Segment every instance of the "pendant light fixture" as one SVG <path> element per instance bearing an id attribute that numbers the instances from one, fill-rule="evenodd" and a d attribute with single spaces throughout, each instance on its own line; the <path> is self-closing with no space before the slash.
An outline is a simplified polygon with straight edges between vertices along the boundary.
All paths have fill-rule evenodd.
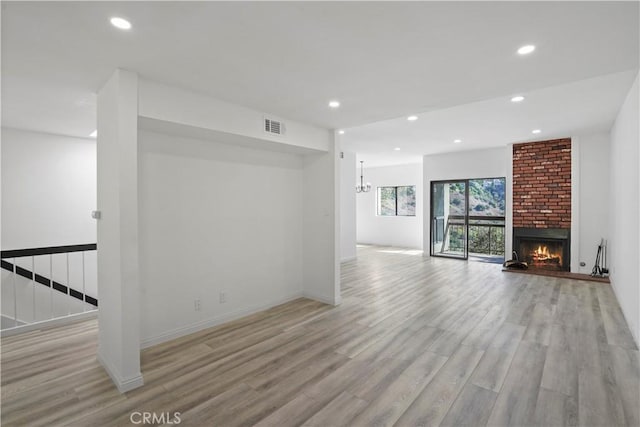
<path id="1" fill-rule="evenodd" d="M 371 190 L 371 184 L 367 182 L 368 183 L 364 184 L 363 175 L 363 165 L 364 161 L 360 161 L 361 165 L 361 169 L 360 184 L 356 185 L 356 191 L 357 193 L 368 192 Z"/>

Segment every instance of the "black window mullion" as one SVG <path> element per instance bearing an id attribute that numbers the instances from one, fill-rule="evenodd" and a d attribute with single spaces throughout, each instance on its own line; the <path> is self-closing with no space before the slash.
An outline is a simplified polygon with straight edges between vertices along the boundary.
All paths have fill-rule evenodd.
<path id="1" fill-rule="evenodd" d="M 388 186 L 384 187 L 377 187 L 376 196 L 377 194 L 376 207 L 376 215 L 381 216 L 415 216 L 415 212 L 413 215 L 399 214 L 399 189 L 406 189 L 413 188 L 412 192 L 413 208 L 415 209 L 415 186 Z M 382 214 L 383 206 L 383 201 L 388 202 L 390 197 L 393 197 L 394 208 L 393 212 L 387 204 L 386 204 L 389 214 Z M 405 191 L 404 196 L 407 202 L 409 196 Z"/>
<path id="2" fill-rule="evenodd" d="M 398 216 L 398 188 L 396 185 L 395 190 L 395 216 Z"/>

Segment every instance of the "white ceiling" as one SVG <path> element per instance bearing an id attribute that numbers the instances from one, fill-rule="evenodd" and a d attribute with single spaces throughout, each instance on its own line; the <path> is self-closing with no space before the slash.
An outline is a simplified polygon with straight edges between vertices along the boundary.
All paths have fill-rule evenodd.
<path id="1" fill-rule="evenodd" d="M 365 143 L 395 145 L 397 140 L 418 144 L 425 143 L 429 148 L 414 149 L 414 155 L 433 149 L 432 144 L 449 139 L 451 134 L 465 131 L 461 138 L 479 143 L 523 137 L 534 122 L 497 120 L 504 112 L 504 98 L 516 93 L 530 94 L 518 111 L 528 111 L 529 118 L 551 119 L 550 111 L 566 101 L 563 117 L 571 123 L 545 122 L 539 125 L 549 131 L 565 131 L 570 126 L 605 127 L 626 83 L 630 87 L 629 76 L 621 74 L 576 87 L 566 84 L 638 68 L 638 2 L 2 2 L 2 126 L 86 137 L 95 127 L 95 93 L 116 66 L 136 71 L 146 78 L 206 93 L 217 98 L 327 128 L 350 128 L 344 138 L 366 150 Z M 412 131 L 403 130 L 401 124 L 389 119 L 427 111 L 448 120 L 448 132 L 444 124 L 434 134 L 413 131 L 429 121 L 421 117 Z M 132 21 L 133 29 L 125 33 L 108 24 L 111 16 L 121 16 Z M 526 43 L 536 44 L 536 53 L 520 58 L 514 50 Z M 579 96 L 580 100 L 560 99 L 542 89 L 554 87 L 567 97 Z M 464 122 L 449 115 L 454 106 L 468 115 Z M 342 107 L 333 111 L 326 107 L 330 99 L 340 99 Z M 565 111 L 578 105 L 584 116 Z M 476 112 L 489 114 L 488 109 L 496 109 L 480 121 Z M 372 122 L 372 128 L 354 128 Z"/>
<path id="2" fill-rule="evenodd" d="M 346 130 L 341 137 L 344 149 L 358 153 L 357 159 L 365 161 L 365 166 L 371 167 L 422 162 L 422 155 L 503 146 L 511 143 L 553 139 L 609 131 L 626 96 L 637 74 L 637 69 L 523 93 L 525 101 L 513 104 L 508 97 L 501 97 L 421 114 L 416 121 L 410 122 L 404 117 L 383 121 Z M 542 130 L 539 134 L 531 134 L 534 129 Z M 462 143 L 454 144 L 455 139 L 460 139 Z"/>

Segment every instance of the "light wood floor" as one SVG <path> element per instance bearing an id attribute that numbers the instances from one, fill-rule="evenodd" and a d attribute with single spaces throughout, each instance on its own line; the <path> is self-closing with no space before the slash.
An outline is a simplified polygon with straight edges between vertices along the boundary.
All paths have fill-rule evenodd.
<path id="1" fill-rule="evenodd" d="M 2 425 L 76 425 L 81 426 L 130 425 L 129 416 L 133 411 L 181 412 L 182 425 L 205 426 L 259 425 L 264 426 L 474 425 L 542 425 L 640 426 L 639 355 L 609 284 L 502 273 L 499 265 L 420 257 L 414 252 L 390 248 L 360 247 L 358 260 L 342 265 L 343 304 L 336 308 L 301 299 L 244 319 L 145 350 L 141 356 L 145 386 L 121 396 L 96 361 L 97 322 L 93 321 L 2 339 Z"/>

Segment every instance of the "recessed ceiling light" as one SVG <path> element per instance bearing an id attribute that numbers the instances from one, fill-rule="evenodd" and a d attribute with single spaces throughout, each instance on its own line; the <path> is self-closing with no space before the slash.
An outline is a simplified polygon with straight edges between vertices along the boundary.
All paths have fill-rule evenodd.
<path id="1" fill-rule="evenodd" d="M 531 53 L 535 50 L 535 46 L 533 45 L 526 45 L 521 47 L 520 47 L 517 52 L 521 55 L 525 55 Z"/>
<path id="2" fill-rule="evenodd" d="M 340 106 L 340 102 L 335 100 L 331 101 L 330 101 L 328 105 L 332 108 L 338 108 Z"/>
<path id="3" fill-rule="evenodd" d="M 455 139 L 453 142 L 457 144 L 461 143 L 463 141 L 460 139 Z"/>
<path id="4" fill-rule="evenodd" d="M 413 115 L 409 116 L 407 118 L 408 121 L 415 121 L 419 118 L 417 116 Z"/>
<path id="5" fill-rule="evenodd" d="M 394 151 L 400 151 L 401 150 L 400 147 L 396 147 L 395 146 Z"/>
<path id="6" fill-rule="evenodd" d="M 110 19 L 111 24 L 117 28 L 124 30 L 130 30 L 132 26 L 130 22 L 125 19 L 118 17 L 114 17 Z"/>
<path id="7" fill-rule="evenodd" d="M 520 96 L 515 96 L 511 98 L 511 102 L 512 102 L 516 103 L 521 102 L 525 99 L 524 96 L 518 95 Z"/>
<path id="8" fill-rule="evenodd" d="M 93 130 L 95 131 L 91 132 L 90 137 L 94 138 L 97 137 L 97 130 Z"/>
<path id="9" fill-rule="evenodd" d="M 338 133 L 342 135 L 343 134 L 346 132 L 343 130 L 339 130 Z"/>
<path id="10" fill-rule="evenodd" d="M 534 129 L 536 130 L 532 130 L 532 134 L 537 134 L 541 133 L 541 130 L 539 129 Z"/>

